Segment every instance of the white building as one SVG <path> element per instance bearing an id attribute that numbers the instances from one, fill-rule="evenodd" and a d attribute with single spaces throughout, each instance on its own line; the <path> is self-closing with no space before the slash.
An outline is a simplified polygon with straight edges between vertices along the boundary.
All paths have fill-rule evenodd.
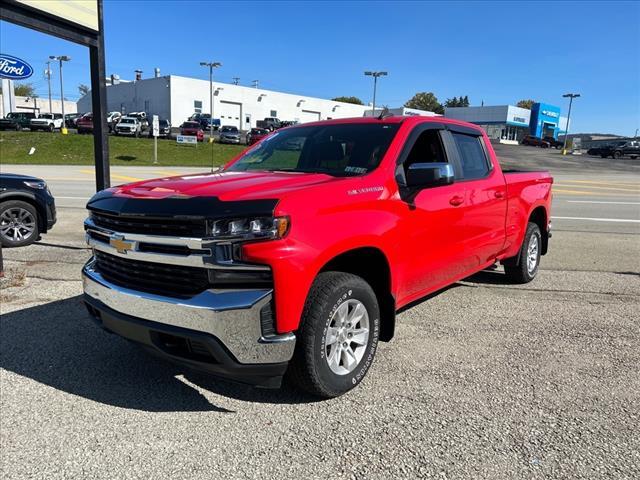
<path id="1" fill-rule="evenodd" d="M 389 108 L 388 110 L 389 114 L 396 116 L 440 116 L 442 115 L 429 111 L 416 109 L 404 107 L 400 107 L 396 108 Z M 369 109 L 364 112 L 364 117 L 369 117 L 374 116 L 373 110 Z M 375 115 L 380 115 L 383 109 L 376 106 Z"/>
<path id="2" fill-rule="evenodd" d="M 47 113 L 51 113 L 49 107 L 49 102 L 47 97 L 4 96 L 0 93 L 0 117 L 4 117 L 11 112 L 35 112 L 36 114 Z M 75 101 L 65 100 L 64 104 L 65 114 L 77 112 L 77 105 Z M 61 100 L 52 99 L 51 106 L 54 113 L 62 113 L 62 109 Z"/>
<path id="3" fill-rule="evenodd" d="M 222 125 L 233 125 L 243 130 L 256 126 L 256 122 L 267 117 L 276 117 L 282 120 L 304 122 L 335 118 L 362 117 L 369 107 L 305 96 L 218 82 L 214 82 L 213 118 L 219 118 Z M 161 118 L 170 120 L 172 126 L 179 126 L 193 114 L 210 112 L 210 82 L 206 80 L 170 75 L 139 80 L 134 82 L 120 83 L 107 86 L 107 110 L 124 112 L 143 111 L 150 115 L 157 115 Z M 78 101 L 78 112 L 91 112 L 91 95 L 87 94 Z"/>

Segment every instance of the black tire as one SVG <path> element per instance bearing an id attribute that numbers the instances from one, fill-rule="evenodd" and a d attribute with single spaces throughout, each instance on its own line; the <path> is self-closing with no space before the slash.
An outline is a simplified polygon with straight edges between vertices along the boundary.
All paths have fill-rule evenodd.
<path id="1" fill-rule="evenodd" d="M 50 132 L 54 132 L 54 128 L 55 128 L 53 124 L 50 124 L 48 128 L 49 133 Z"/>
<path id="2" fill-rule="evenodd" d="M 513 259 L 509 259 L 504 262 L 505 273 L 512 283 L 522 284 L 531 282 L 536 277 L 540 263 L 542 243 L 542 237 L 540 229 L 536 223 L 529 222 L 527 228 L 520 251 L 518 256 Z M 532 269 L 528 260 L 530 247 L 533 241 L 531 237 L 535 237 L 535 241 L 537 246 L 535 254 L 535 265 Z"/>
<path id="3" fill-rule="evenodd" d="M 297 333 L 296 349 L 288 371 L 288 378 L 299 388 L 314 395 L 325 398 L 337 397 L 356 387 L 365 376 L 373 361 L 377 348 L 380 326 L 380 311 L 376 296 L 369 284 L 359 276 L 341 272 L 323 272 L 318 275 L 311 288 L 305 304 L 300 327 Z M 365 308 L 368 315 L 368 337 L 365 344 L 351 343 L 347 341 L 341 344 L 339 340 L 332 345 L 326 344 L 326 333 L 331 324 L 338 321 L 335 315 L 341 306 L 350 301 L 356 304 L 361 303 Z M 339 352 L 349 344 L 348 349 L 361 348 L 362 355 L 353 369 L 342 374 L 335 373 L 329 365 L 329 354 L 337 347 Z M 359 320 L 356 324 L 363 328 L 363 320 Z M 351 302 L 346 304 L 345 309 L 350 310 Z M 342 368 L 346 370 L 346 364 L 341 363 Z M 343 362 L 341 354 L 338 362 Z"/>
<path id="4" fill-rule="evenodd" d="M 37 212 L 34 206 L 26 202 L 17 200 L 11 200 L 0 203 L 0 243 L 3 247 L 8 248 L 24 246 L 28 245 L 36 241 L 39 237 L 39 222 Z M 32 227 L 33 229 L 27 237 L 20 240 L 15 240 L 7 237 L 12 236 L 12 229 L 6 232 L 4 231 L 6 218 L 4 213 L 12 210 L 20 210 L 28 212 L 31 216 L 33 220 Z"/>
<path id="5" fill-rule="evenodd" d="M 613 158 L 618 159 L 622 158 L 623 155 L 621 151 L 615 151 L 613 155 Z"/>
<path id="6" fill-rule="evenodd" d="M 20 125 L 18 124 L 16 124 L 15 129 L 17 131 L 21 131 L 22 129 Z"/>

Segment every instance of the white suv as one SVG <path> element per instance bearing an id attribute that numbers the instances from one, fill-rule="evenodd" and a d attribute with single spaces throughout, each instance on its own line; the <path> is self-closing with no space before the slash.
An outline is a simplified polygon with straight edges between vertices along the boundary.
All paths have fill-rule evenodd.
<path id="1" fill-rule="evenodd" d="M 30 131 L 43 130 L 47 130 L 52 132 L 56 129 L 61 129 L 63 126 L 63 118 L 62 114 L 52 113 L 43 113 L 38 117 L 30 120 Z"/>
<path id="2" fill-rule="evenodd" d="M 126 116 L 121 118 L 114 128 L 115 134 L 118 135 L 130 135 L 134 136 L 139 137 L 141 132 L 141 125 L 137 118 L 128 116 Z"/>

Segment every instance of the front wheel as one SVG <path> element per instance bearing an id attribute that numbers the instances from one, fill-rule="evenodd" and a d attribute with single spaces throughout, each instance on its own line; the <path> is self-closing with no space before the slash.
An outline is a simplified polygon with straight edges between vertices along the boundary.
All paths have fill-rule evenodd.
<path id="1" fill-rule="evenodd" d="M 323 272 L 317 277 L 312 286 L 305 305 L 294 356 L 291 361 L 288 374 L 293 383 L 301 389 L 311 394 L 326 398 L 336 397 L 345 393 L 360 383 L 371 366 L 377 349 L 380 327 L 380 311 L 376 296 L 370 285 L 359 276 L 341 272 Z"/>
<path id="2" fill-rule="evenodd" d="M 0 244 L 4 247 L 16 247 L 28 245 L 34 242 L 38 239 L 39 233 L 37 212 L 33 205 L 19 200 L 10 200 L 0 204 Z"/>
<path id="3" fill-rule="evenodd" d="M 542 241 L 542 237 L 540 229 L 536 223 L 528 223 L 524 239 L 518 256 L 519 260 L 516 264 L 516 259 L 508 259 L 504 264 L 505 272 L 509 279 L 514 283 L 522 284 L 531 282 L 537 274 L 541 257 Z"/>
<path id="4" fill-rule="evenodd" d="M 613 158 L 618 159 L 622 158 L 623 155 L 621 151 L 615 151 L 613 155 Z"/>

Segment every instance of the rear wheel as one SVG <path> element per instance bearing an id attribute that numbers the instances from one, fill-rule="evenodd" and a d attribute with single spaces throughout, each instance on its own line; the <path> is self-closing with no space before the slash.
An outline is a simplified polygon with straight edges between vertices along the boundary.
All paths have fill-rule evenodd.
<path id="1" fill-rule="evenodd" d="M 0 204 L 0 242 L 3 247 L 17 247 L 31 244 L 37 240 L 39 233 L 37 211 L 31 204 L 22 201 L 14 200 L 10 200 Z"/>
<path id="2" fill-rule="evenodd" d="M 514 259 L 508 259 L 504 264 L 505 273 L 513 283 L 517 283 L 521 284 L 530 282 L 534 279 L 538 271 L 541 256 L 542 240 L 541 230 L 537 224 L 530 222 L 528 224 L 524 239 L 518 256 Z"/>
<path id="3" fill-rule="evenodd" d="M 312 286 L 305 305 L 294 356 L 290 364 L 288 375 L 295 385 L 308 393 L 327 398 L 339 396 L 354 388 L 365 376 L 373 361 L 377 347 L 380 325 L 380 315 L 378 301 L 370 285 L 362 278 L 351 274 L 339 272 L 324 272 L 319 274 Z"/>
<path id="4" fill-rule="evenodd" d="M 613 155 L 614 158 L 616 159 L 620 159 L 623 155 L 621 151 L 615 151 Z"/>

